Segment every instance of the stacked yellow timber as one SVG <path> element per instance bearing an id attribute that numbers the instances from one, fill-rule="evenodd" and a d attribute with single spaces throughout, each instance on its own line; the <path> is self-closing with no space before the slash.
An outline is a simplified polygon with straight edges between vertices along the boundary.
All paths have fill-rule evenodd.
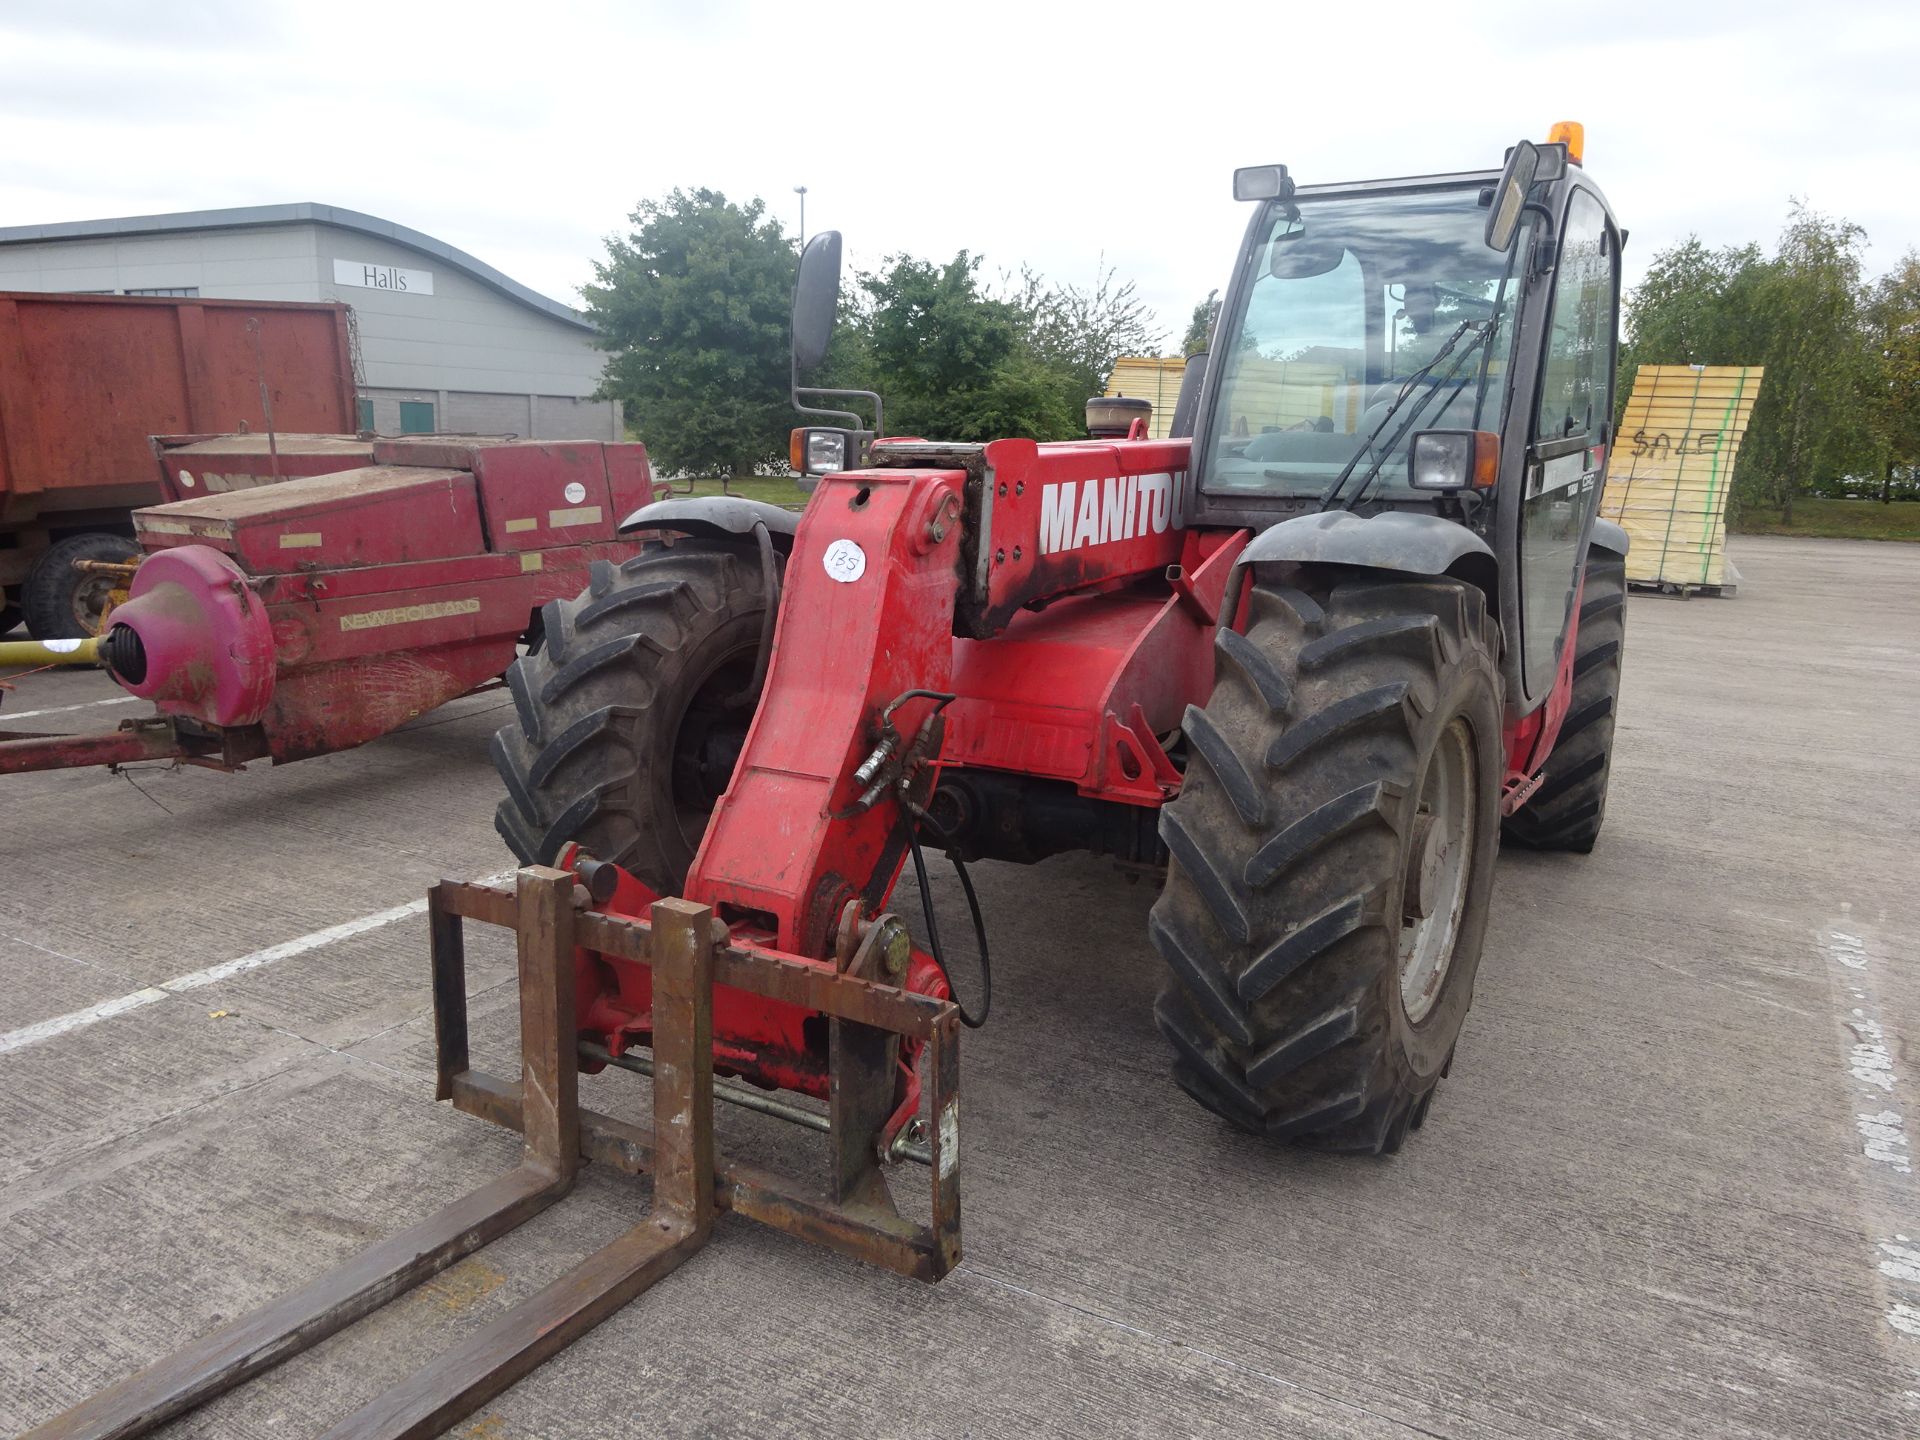
<path id="1" fill-rule="evenodd" d="M 1349 434 L 1357 428 L 1363 404 L 1362 387 L 1347 383 L 1346 371 L 1338 364 L 1268 360 L 1256 355 L 1242 355 L 1234 364 L 1234 411 L 1229 424 L 1230 434 L 1249 435 L 1330 418 L 1338 431 Z M 1184 357 L 1121 357 L 1116 361 L 1107 384 L 1106 395 L 1148 399 L 1153 407 L 1149 423 L 1150 438 L 1167 439 L 1184 374 Z"/>
<path id="2" fill-rule="evenodd" d="M 1164 439 L 1168 435 L 1185 368 L 1185 357 L 1121 357 L 1116 362 L 1109 378 L 1106 393 L 1110 397 L 1123 396 L 1146 399 L 1153 405 L 1148 431 L 1152 439 Z"/>
<path id="3" fill-rule="evenodd" d="M 1362 387 L 1347 382 L 1347 372 L 1341 365 L 1315 362 L 1269 360 L 1253 353 L 1233 357 L 1225 373 L 1231 382 L 1230 414 L 1225 419 L 1225 433 L 1243 436 L 1307 425 L 1321 419 L 1331 420 L 1334 431 L 1352 434 L 1358 427 L 1363 404 Z"/>
<path id="4" fill-rule="evenodd" d="M 1632 540 L 1627 572 L 1629 582 L 1687 589 L 1721 587 L 1725 582 L 1725 511 L 1735 463 L 1761 383 L 1763 367 L 1641 365 L 1611 455 L 1601 514 L 1624 527 Z"/>

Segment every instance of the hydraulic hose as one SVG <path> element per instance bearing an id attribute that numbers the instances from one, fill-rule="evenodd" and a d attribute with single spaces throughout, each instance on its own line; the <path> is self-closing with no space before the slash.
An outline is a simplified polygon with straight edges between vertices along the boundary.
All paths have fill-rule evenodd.
<path id="1" fill-rule="evenodd" d="M 926 868 L 915 825 L 909 816 L 908 835 L 927 931 L 931 955 L 947 982 L 950 994 L 959 1010 L 962 1022 L 970 1029 L 980 1029 L 985 1023 L 991 1010 L 992 994 L 990 955 L 982 914 L 975 890 L 965 863 L 951 850 L 948 855 L 959 877 L 969 908 L 978 946 L 982 988 L 981 1008 L 977 1016 L 970 1013 L 954 986 L 951 972 L 943 953 Z"/>

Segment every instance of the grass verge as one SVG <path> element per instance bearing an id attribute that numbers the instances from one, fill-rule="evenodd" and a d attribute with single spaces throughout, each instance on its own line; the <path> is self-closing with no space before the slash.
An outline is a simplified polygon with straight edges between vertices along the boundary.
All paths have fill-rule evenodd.
<path id="1" fill-rule="evenodd" d="M 1728 527 L 1733 533 L 1914 542 L 1920 542 L 1920 502 L 1881 503 L 1871 500 L 1825 499 L 1809 498 L 1795 500 L 1792 525 L 1782 523 L 1778 510 L 1750 511 Z"/>
<path id="2" fill-rule="evenodd" d="M 756 477 L 736 478 L 729 481 L 708 477 L 692 481 L 692 494 L 698 496 L 718 495 L 725 493 L 744 498 L 761 501 L 796 510 L 804 507 L 809 495 L 792 479 L 787 477 Z M 674 481 L 675 495 L 687 494 L 688 481 Z"/>

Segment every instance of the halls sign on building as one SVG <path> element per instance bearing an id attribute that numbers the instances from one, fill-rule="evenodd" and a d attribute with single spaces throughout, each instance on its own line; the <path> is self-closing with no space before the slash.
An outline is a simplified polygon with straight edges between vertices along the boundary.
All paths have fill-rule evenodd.
<path id="1" fill-rule="evenodd" d="M 336 258 L 332 261 L 335 284 L 362 288 L 428 295 L 433 295 L 433 272 L 425 270 L 406 269 L 391 265 Z"/>

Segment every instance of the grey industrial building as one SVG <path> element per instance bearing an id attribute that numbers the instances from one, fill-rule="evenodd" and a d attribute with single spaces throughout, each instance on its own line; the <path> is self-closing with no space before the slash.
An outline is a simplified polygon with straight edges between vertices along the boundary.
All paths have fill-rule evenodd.
<path id="1" fill-rule="evenodd" d="M 454 432 L 509 433 L 548 439 L 625 439 L 618 401 L 592 400 L 608 357 L 594 345 L 594 328 L 580 313 L 527 288 L 471 255 L 405 226 L 347 209 L 301 203 L 0 228 L 0 289 L 273 300 L 342 301 L 352 306 L 359 361 L 361 427 L 385 433 Z"/>

